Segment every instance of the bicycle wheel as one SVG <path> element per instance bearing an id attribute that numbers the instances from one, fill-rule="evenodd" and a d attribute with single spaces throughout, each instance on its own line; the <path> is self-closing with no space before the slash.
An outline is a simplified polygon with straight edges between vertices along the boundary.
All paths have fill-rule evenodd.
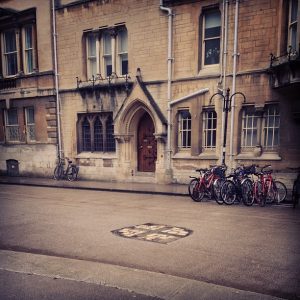
<path id="1" fill-rule="evenodd" d="M 231 205 L 235 202 L 237 195 L 235 184 L 231 181 L 229 179 L 227 182 L 226 180 L 222 186 L 220 191 L 221 197 L 225 204 L 230 205 Z"/>
<path id="2" fill-rule="evenodd" d="M 223 184 L 225 181 L 224 179 L 218 178 L 220 179 L 216 179 L 213 184 L 213 191 L 216 202 L 220 205 L 222 205 L 224 202 L 221 196 L 221 188 Z"/>
<path id="3" fill-rule="evenodd" d="M 189 194 L 192 199 L 197 202 L 201 202 L 204 196 L 204 191 L 203 187 L 200 182 L 199 179 L 192 179 L 189 185 Z"/>
<path id="4" fill-rule="evenodd" d="M 242 183 L 241 187 L 242 195 L 242 200 L 244 204 L 244 205 L 248 206 L 252 206 L 254 202 L 253 189 L 253 184 L 251 180 L 249 179 L 245 179 Z"/>
<path id="5" fill-rule="evenodd" d="M 56 180 L 58 180 L 62 178 L 63 176 L 63 166 L 61 165 L 57 165 L 54 170 L 54 173 L 53 178 Z"/>
<path id="6" fill-rule="evenodd" d="M 72 166 L 68 169 L 67 174 L 67 179 L 70 181 L 72 181 L 76 180 L 77 176 L 77 170 L 75 166 Z"/>
<path id="7" fill-rule="evenodd" d="M 272 182 L 270 186 L 268 188 L 266 195 L 266 202 L 267 204 L 271 204 L 275 201 L 276 195 L 276 190 L 277 190 L 274 182 Z M 267 181 L 267 185 L 269 184 Z"/>
<path id="8" fill-rule="evenodd" d="M 287 195 L 287 189 L 283 182 L 277 181 L 274 182 L 275 194 L 275 200 L 277 204 L 278 204 L 285 200 Z"/>
<path id="9" fill-rule="evenodd" d="M 263 187 L 261 182 L 260 181 L 256 181 L 254 185 L 254 195 L 256 202 L 257 200 L 258 205 L 262 207 L 265 206 L 266 202 L 266 198 L 263 192 Z"/>

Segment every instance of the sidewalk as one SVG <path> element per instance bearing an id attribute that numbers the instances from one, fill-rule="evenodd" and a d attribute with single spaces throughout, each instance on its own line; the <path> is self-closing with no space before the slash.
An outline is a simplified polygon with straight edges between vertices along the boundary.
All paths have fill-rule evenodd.
<path id="1" fill-rule="evenodd" d="M 124 183 L 109 181 L 110 182 L 98 181 L 79 180 L 77 181 L 71 182 L 67 180 L 60 180 L 58 181 L 50 178 L 22 177 L 0 176 L 0 184 L 12 184 L 32 186 L 52 187 L 59 188 L 79 189 L 84 190 L 106 191 L 138 193 L 151 194 L 169 195 L 180 196 L 188 196 L 188 189 L 187 185 L 181 184 L 164 184 L 142 183 L 132 183 L 128 182 Z"/>

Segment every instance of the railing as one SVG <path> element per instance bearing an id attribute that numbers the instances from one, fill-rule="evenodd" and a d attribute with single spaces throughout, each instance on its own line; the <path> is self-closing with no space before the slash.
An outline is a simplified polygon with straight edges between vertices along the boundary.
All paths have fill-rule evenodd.
<path id="1" fill-rule="evenodd" d="M 101 88 L 101 86 L 106 87 L 111 87 L 115 86 L 124 85 L 126 92 L 128 92 L 130 87 L 132 84 L 129 80 L 131 79 L 129 75 L 128 74 L 119 76 L 115 73 L 113 73 L 109 76 L 103 78 L 101 74 L 97 74 L 97 76 L 93 75 L 91 79 L 85 81 L 78 78 L 80 77 L 76 77 L 77 83 L 77 87 L 78 89 L 91 88 L 93 89 L 97 87 L 97 88 Z"/>
<path id="2" fill-rule="evenodd" d="M 17 84 L 17 79 L 13 78 L 8 78 L 10 79 L 5 78 L 7 79 L 0 79 L 0 90 L 4 90 L 9 89 L 16 88 Z"/>

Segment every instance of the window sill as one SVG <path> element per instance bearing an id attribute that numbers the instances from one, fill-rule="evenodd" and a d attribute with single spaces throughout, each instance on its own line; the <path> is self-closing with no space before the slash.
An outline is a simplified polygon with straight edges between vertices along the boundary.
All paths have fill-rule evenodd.
<path id="1" fill-rule="evenodd" d="M 200 160 L 201 159 L 219 160 L 217 159 L 219 159 L 215 152 L 216 151 L 205 151 L 203 152 L 199 155 Z"/>
<path id="2" fill-rule="evenodd" d="M 191 152 L 179 152 L 174 155 L 173 155 L 172 159 L 176 159 L 193 160 L 217 160 L 219 159 L 215 153 L 212 153 L 204 152 L 199 155 L 195 156 L 193 156 L 189 153 Z"/>
<path id="3" fill-rule="evenodd" d="M 218 77 L 220 74 L 220 65 L 218 64 L 214 65 L 201 67 L 203 68 L 199 71 L 198 76 L 206 76 L 210 75 L 215 76 L 217 75 Z"/>
<path id="4" fill-rule="evenodd" d="M 238 154 L 235 158 L 237 160 L 268 160 L 279 161 L 283 159 L 277 154 L 279 153 L 266 152 L 260 155 L 261 156 L 256 156 L 252 153 L 242 153 Z"/>
<path id="5" fill-rule="evenodd" d="M 74 157 L 77 159 L 115 159 L 117 158 L 116 153 L 117 152 L 81 152 Z"/>

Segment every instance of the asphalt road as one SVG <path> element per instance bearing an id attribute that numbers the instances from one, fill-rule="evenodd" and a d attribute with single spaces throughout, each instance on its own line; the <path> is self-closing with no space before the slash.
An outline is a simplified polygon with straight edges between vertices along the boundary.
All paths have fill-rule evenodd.
<path id="1" fill-rule="evenodd" d="M 95 290 L 106 285 L 127 291 L 135 291 L 137 298 L 151 296 L 168 299 L 191 299 L 186 293 L 199 288 L 202 294 L 194 294 L 194 299 L 209 299 L 211 291 L 218 292 L 221 299 L 233 299 L 232 292 L 236 299 L 246 299 L 245 294 L 250 299 L 257 299 L 269 296 L 290 299 L 300 299 L 300 210 L 287 207 L 270 206 L 268 207 L 220 206 L 213 202 L 195 203 L 187 197 L 171 197 L 165 196 L 33 187 L 0 185 L 0 247 L 1 295 L 10 291 L 2 285 L 9 286 L 21 276 L 29 281 L 29 286 L 34 287 L 29 276 L 44 277 L 49 291 L 53 289 L 49 279 L 58 278 L 57 282 L 63 285 L 62 281 L 71 280 L 78 283 L 78 292 L 85 289 L 79 285 L 96 284 Z M 191 235 L 166 244 L 121 237 L 111 233 L 117 229 L 146 223 L 151 223 L 181 227 L 192 231 Z M 4 276 L 3 272 L 10 272 L 10 276 Z M 68 296 L 68 288 L 64 292 Z M 73 297 L 64 299 L 77 299 Z M 100 268 L 102 273 L 98 274 Z"/>

